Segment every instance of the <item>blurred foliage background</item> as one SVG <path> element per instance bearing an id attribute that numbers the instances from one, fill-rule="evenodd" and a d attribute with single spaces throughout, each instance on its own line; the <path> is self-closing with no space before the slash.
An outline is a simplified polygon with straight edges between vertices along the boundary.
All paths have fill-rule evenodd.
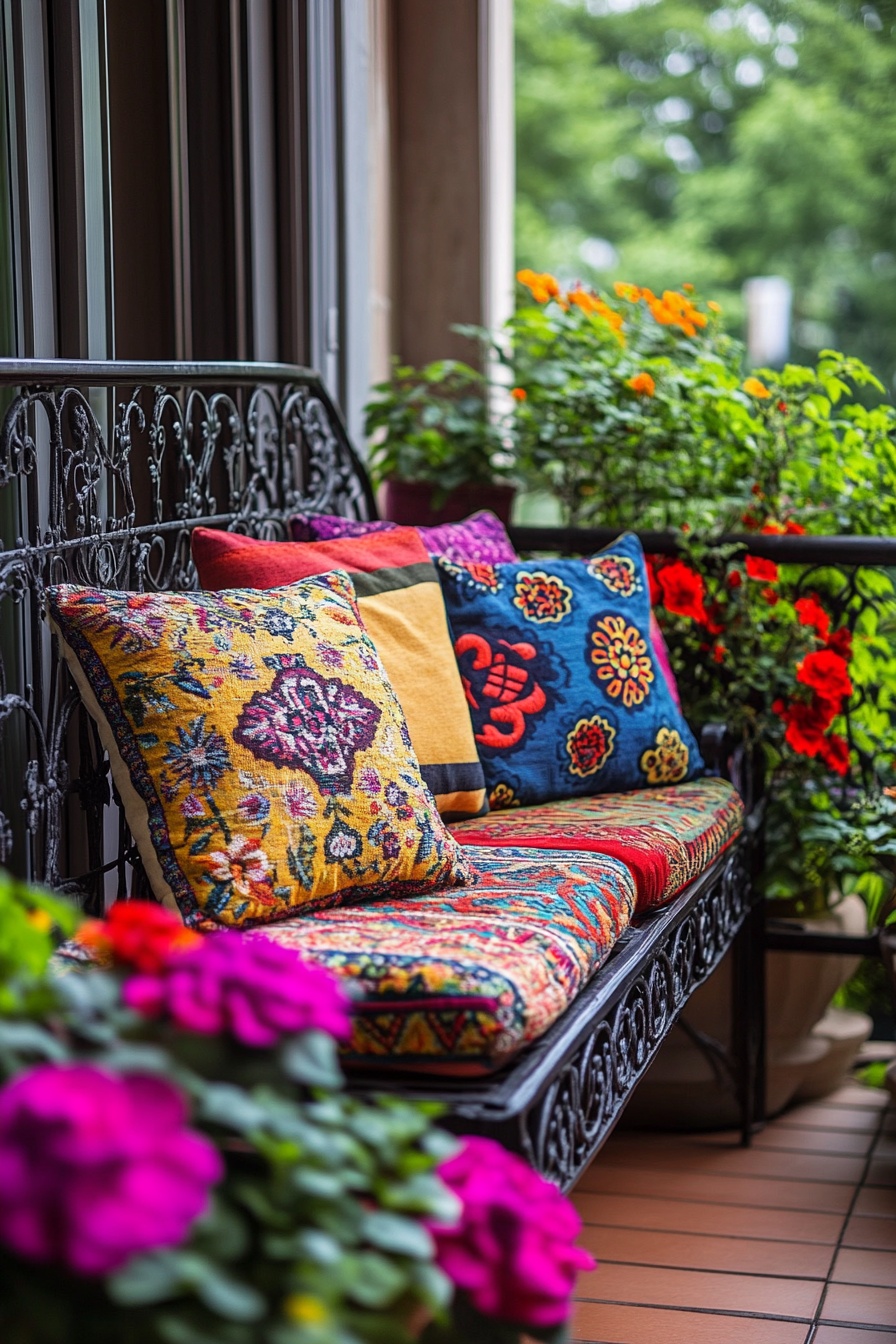
<path id="1" fill-rule="evenodd" d="M 728 330 L 743 336 L 743 282 L 753 275 L 782 275 L 794 288 L 791 360 L 813 360 L 819 349 L 832 346 L 868 361 L 892 392 L 896 379 L 896 0 L 768 0 L 721 4 L 716 0 L 516 0 L 517 88 L 517 264 L 602 286 L 621 278 L 660 290 L 690 282 L 723 305 Z"/>

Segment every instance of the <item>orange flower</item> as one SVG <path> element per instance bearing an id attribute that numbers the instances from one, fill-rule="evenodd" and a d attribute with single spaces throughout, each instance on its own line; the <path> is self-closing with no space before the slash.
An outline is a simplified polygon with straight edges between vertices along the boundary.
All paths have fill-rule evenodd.
<path id="1" fill-rule="evenodd" d="M 723 311 L 720 304 L 713 300 L 708 300 L 706 306 L 713 312 L 720 315 Z"/>
<path id="2" fill-rule="evenodd" d="M 745 392 L 759 399 L 766 399 L 770 398 L 771 394 L 768 388 L 756 377 L 750 376 L 744 380 L 742 387 Z"/>
<path id="3" fill-rule="evenodd" d="M 655 393 L 655 382 L 652 376 L 648 373 L 642 372 L 627 380 L 626 385 L 637 394 L 652 397 Z"/>
<path id="4" fill-rule="evenodd" d="M 576 287 L 568 291 L 567 298 L 569 303 L 577 305 L 583 312 L 588 313 L 600 312 L 602 307 L 607 307 L 601 301 L 581 287 Z"/>
<path id="5" fill-rule="evenodd" d="M 521 387 L 514 387 L 511 391 L 511 396 L 520 403 L 527 398 L 527 391 Z"/>
<path id="6" fill-rule="evenodd" d="M 536 302 L 545 303 L 551 298 L 559 296 L 559 286 L 556 278 L 548 273 L 537 273 L 527 268 L 518 272 L 516 277 L 519 282 L 529 289 Z"/>
<path id="7" fill-rule="evenodd" d="M 682 283 L 682 290 L 687 293 L 693 293 L 695 288 L 693 284 L 688 282 Z"/>
<path id="8" fill-rule="evenodd" d="M 626 282 L 616 282 L 614 285 L 615 292 L 618 297 L 632 303 L 637 302 L 642 295 L 642 291 L 636 285 Z"/>

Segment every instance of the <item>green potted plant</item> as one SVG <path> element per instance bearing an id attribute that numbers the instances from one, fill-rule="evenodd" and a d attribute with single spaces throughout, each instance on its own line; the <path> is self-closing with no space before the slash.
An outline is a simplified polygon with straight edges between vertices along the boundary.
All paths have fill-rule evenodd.
<path id="1" fill-rule="evenodd" d="M 521 1335 L 557 1344 L 564 1339 L 574 1275 L 594 1262 L 574 1244 L 581 1224 L 567 1200 L 521 1160 L 488 1139 L 457 1140 L 434 1126 L 435 1108 L 383 1095 L 363 1102 L 345 1094 L 336 1045 L 350 1033 L 350 1003 L 335 977 L 258 934 L 196 934 L 160 906 L 134 901 L 114 905 L 103 920 L 81 923 L 71 907 L 0 872 L 0 1336 L 5 1344 L 329 1344 L 520 1344 Z M 58 935 L 73 935 L 61 964 L 49 960 Z"/>
<path id="2" fill-rule="evenodd" d="M 439 360 L 417 369 L 396 361 L 389 381 L 375 385 L 366 409 L 365 431 L 374 443 L 368 462 L 375 485 L 384 489 L 385 515 L 394 522 L 431 525 L 459 520 L 475 509 L 490 508 L 506 525 L 516 487 L 511 482 L 513 459 L 507 449 L 506 433 L 490 413 L 490 392 L 487 380 L 476 369 L 455 360 Z"/>

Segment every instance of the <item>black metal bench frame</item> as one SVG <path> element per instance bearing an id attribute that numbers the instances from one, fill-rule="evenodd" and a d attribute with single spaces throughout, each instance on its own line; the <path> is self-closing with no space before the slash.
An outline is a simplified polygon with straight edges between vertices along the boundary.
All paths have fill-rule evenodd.
<path id="1" fill-rule="evenodd" d="M 362 519 L 376 516 L 372 487 L 335 409 L 315 373 L 291 366 L 247 364 L 143 364 L 0 360 L 0 387 L 9 391 L 0 437 L 0 743 L 4 782 L 0 802 L 0 861 L 23 875 L 77 895 L 87 910 L 101 910 L 105 898 L 147 894 L 138 856 L 113 796 L 108 768 L 96 732 L 52 644 L 43 615 L 45 585 L 62 580 L 123 589 L 188 589 L 197 583 L 188 545 L 194 526 L 217 526 L 271 539 L 287 539 L 291 512 L 333 512 Z M 642 918 L 621 939 L 605 965 L 548 1033 L 495 1076 L 449 1081 L 418 1072 L 357 1074 L 356 1089 L 388 1088 L 442 1100 L 454 1128 L 495 1136 L 563 1187 L 571 1185 L 612 1130 L 633 1090 L 694 990 L 734 948 L 734 1040 L 724 1069 L 740 1100 L 745 1143 L 763 1114 L 764 1006 L 762 920 L 750 875 L 759 844 L 758 807 L 744 835 L 667 907 Z M 746 761 L 716 733 L 703 737 L 709 765 L 750 792 Z M 539 545 L 563 545 L 563 534 L 540 532 Z"/>

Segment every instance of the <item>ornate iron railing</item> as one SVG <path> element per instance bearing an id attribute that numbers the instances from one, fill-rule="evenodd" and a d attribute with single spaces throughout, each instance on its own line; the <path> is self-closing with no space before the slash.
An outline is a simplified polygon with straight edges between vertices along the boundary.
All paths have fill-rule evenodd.
<path id="1" fill-rule="evenodd" d="M 190 553 L 190 532 L 199 525 L 226 527 L 271 539 L 286 539 L 291 512 L 336 512 L 361 518 L 376 516 L 371 487 L 332 403 L 316 375 L 302 368 L 276 364 L 130 364 L 0 361 L 0 388 L 12 389 L 0 432 L 0 746 L 4 765 L 0 807 L 0 862 L 34 879 L 77 892 L 88 906 L 100 903 L 109 871 L 121 896 L 130 888 L 129 867 L 141 872 L 122 820 L 109 811 L 112 786 L 98 737 L 53 647 L 43 618 L 45 586 L 64 581 L 135 590 L 184 589 L 197 585 Z"/>

